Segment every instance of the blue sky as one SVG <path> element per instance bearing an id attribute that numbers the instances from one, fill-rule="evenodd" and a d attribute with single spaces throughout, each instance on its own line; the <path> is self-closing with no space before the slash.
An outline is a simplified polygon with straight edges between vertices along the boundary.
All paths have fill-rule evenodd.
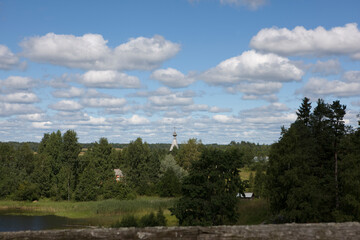
<path id="1" fill-rule="evenodd" d="M 302 1 L 288 0 L 181 0 L 148 1 L 144 0 L 102 1 L 87 0 L 81 1 L 0 0 L 0 141 L 40 141 L 44 133 L 60 130 L 64 132 L 69 129 L 76 130 L 80 142 L 93 142 L 104 136 L 111 142 L 125 143 L 140 137 L 150 143 L 171 143 L 173 127 L 176 127 L 179 142 L 184 142 L 191 138 L 197 138 L 206 143 L 217 143 L 226 144 L 232 141 L 249 141 L 257 143 L 272 143 L 278 140 L 281 126 L 289 126 L 296 118 L 296 110 L 305 96 L 314 101 L 322 97 L 327 103 L 338 99 L 347 106 L 346 123 L 356 127 L 360 108 L 360 39 L 359 20 L 360 2 L 356 0 L 337 1 L 333 0 Z"/>

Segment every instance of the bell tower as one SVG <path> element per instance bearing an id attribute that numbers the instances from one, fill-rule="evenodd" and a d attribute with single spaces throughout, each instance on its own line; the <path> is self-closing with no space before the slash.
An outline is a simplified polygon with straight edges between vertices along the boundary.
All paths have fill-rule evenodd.
<path id="1" fill-rule="evenodd" d="M 174 128 L 173 137 L 174 137 L 172 143 L 172 144 L 169 151 L 172 151 L 175 146 L 177 149 L 179 149 L 177 142 L 177 138 L 176 140 L 177 134 L 175 130 L 175 126 Z"/>

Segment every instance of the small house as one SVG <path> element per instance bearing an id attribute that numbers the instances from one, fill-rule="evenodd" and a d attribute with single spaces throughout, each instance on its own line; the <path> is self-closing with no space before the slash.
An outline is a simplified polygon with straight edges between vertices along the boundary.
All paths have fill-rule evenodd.
<path id="1" fill-rule="evenodd" d="M 121 181 L 121 180 L 124 176 L 122 171 L 119 169 L 114 169 L 115 176 L 115 180 L 118 182 Z"/>
<path id="2" fill-rule="evenodd" d="M 254 197 L 254 193 L 252 192 L 246 192 L 242 193 L 238 193 L 237 196 L 238 197 L 242 198 L 243 199 L 253 199 Z"/>

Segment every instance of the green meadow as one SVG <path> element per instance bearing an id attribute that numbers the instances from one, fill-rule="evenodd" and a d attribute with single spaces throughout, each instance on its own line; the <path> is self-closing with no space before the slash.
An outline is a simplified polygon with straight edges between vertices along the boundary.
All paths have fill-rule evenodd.
<path id="1" fill-rule="evenodd" d="M 162 209 L 167 221 L 167 226 L 177 226 L 178 222 L 175 216 L 172 216 L 168 209 L 173 206 L 177 198 L 145 197 L 138 197 L 137 199 L 131 200 L 117 200 L 113 199 L 98 201 L 81 202 L 61 201 L 54 201 L 43 199 L 36 202 L 14 201 L 0 201 L 0 213 L 30 215 L 54 215 L 79 220 L 79 224 L 93 226 L 109 227 L 126 216 L 132 215 L 139 218 L 152 212 L 156 213 L 160 209 Z M 239 219 L 237 224 L 244 225 L 260 224 L 267 220 L 268 216 L 268 207 L 266 201 L 261 199 L 254 199 L 252 200 L 239 200 Z"/>
<path id="2" fill-rule="evenodd" d="M 131 200 L 117 200 L 113 199 L 98 201 L 81 202 L 61 201 L 40 200 L 36 202 L 12 201 L 0 201 L 0 213 L 29 215 L 55 215 L 79 220 L 83 225 L 100 226 L 108 227 L 120 220 L 125 216 L 132 215 L 137 217 L 141 217 L 152 212 L 156 213 L 160 209 L 162 209 L 167 221 L 167 226 L 174 226 L 178 224 L 177 219 L 171 215 L 168 209 L 172 206 L 176 200 L 175 198 L 145 197 L 138 197 L 137 199 Z"/>

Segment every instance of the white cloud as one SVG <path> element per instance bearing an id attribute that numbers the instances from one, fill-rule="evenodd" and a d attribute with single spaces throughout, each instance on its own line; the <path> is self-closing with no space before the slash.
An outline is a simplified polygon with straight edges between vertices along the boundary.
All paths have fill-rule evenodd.
<path id="1" fill-rule="evenodd" d="M 225 60 L 215 67 L 204 72 L 200 77 L 210 84 L 221 85 L 232 85 L 244 81 L 272 81 L 281 82 L 300 81 L 304 73 L 303 71 L 291 63 L 289 59 L 272 54 L 264 54 L 251 50 L 243 53 L 239 56 Z"/>
<path id="2" fill-rule="evenodd" d="M 41 111 L 41 110 L 31 105 L 27 104 L 12 103 L 8 103 L 0 102 L 0 116 L 5 116 L 20 115 L 27 114 L 40 113 Z"/>
<path id="3" fill-rule="evenodd" d="M 86 34 L 82 36 L 66 35 L 60 35 L 52 33 L 45 34 L 47 35 L 27 38 L 20 44 L 23 49 L 23 55 L 28 58 L 34 61 L 64 66 L 72 68 L 107 70 L 150 70 L 159 67 L 165 61 L 173 57 L 180 51 L 180 45 L 167 40 L 165 40 L 162 36 L 156 35 L 151 38 L 140 37 L 130 39 L 129 41 L 118 46 L 113 49 L 107 46 L 107 42 L 102 35 L 96 34 Z"/>
<path id="4" fill-rule="evenodd" d="M 256 95 L 246 94 L 242 96 L 242 99 L 245 100 L 258 100 L 262 99 L 267 101 L 270 102 L 274 102 L 278 101 L 278 99 L 277 95 L 273 94 L 267 95 Z"/>
<path id="5" fill-rule="evenodd" d="M 222 108 L 214 106 L 212 107 L 211 107 L 209 111 L 213 113 L 227 112 L 231 112 L 231 108 Z"/>
<path id="6" fill-rule="evenodd" d="M 253 10 L 255 10 L 262 6 L 266 4 L 267 0 L 220 0 L 221 5 L 222 4 L 226 4 L 240 6 L 245 6 Z"/>
<path id="7" fill-rule="evenodd" d="M 360 96 L 360 81 L 358 82 L 347 82 L 336 80 L 329 81 L 329 80 L 322 78 L 310 78 L 303 88 L 297 92 L 301 92 L 305 95 L 310 96 L 324 96 L 331 95 L 337 97 L 345 97 Z"/>
<path id="8" fill-rule="evenodd" d="M 141 125 L 150 123 L 150 121 L 146 118 L 139 116 L 135 114 L 136 115 L 134 115 L 126 121 L 128 124 L 135 125 Z"/>
<path id="9" fill-rule="evenodd" d="M 279 92 L 282 87 L 282 83 L 278 82 L 256 82 L 254 83 L 241 83 L 235 86 L 236 87 L 231 87 L 227 88 L 227 91 L 231 93 L 241 92 L 245 94 L 245 97 L 248 96 L 265 97 Z"/>
<path id="10" fill-rule="evenodd" d="M 89 119 L 84 121 L 79 121 L 78 124 L 83 125 L 92 125 L 99 126 L 104 125 L 102 126 L 109 125 L 105 117 L 101 117 L 97 118 L 95 117 L 89 116 Z"/>
<path id="11" fill-rule="evenodd" d="M 150 78 L 157 80 L 161 82 L 165 85 L 170 87 L 177 88 L 186 87 L 193 83 L 196 80 L 191 76 L 185 76 L 184 74 L 177 70 L 172 68 L 169 68 L 165 69 L 159 69 L 155 71 L 151 74 Z"/>
<path id="12" fill-rule="evenodd" d="M 344 73 L 343 77 L 345 81 L 350 82 L 360 82 L 360 71 L 349 71 L 345 73 Z"/>
<path id="13" fill-rule="evenodd" d="M 33 128 L 40 129 L 51 129 L 52 127 L 52 122 L 48 121 L 44 122 L 32 122 L 31 124 Z"/>
<path id="14" fill-rule="evenodd" d="M 19 117 L 20 119 L 27 120 L 33 122 L 43 122 L 45 118 L 46 118 L 44 113 L 32 113 L 34 114 L 30 114 L 20 115 Z"/>
<path id="15" fill-rule="evenodd" d="M 177 106 L 188 105 L 193 104 L 193 99 L 190 97 L 182 96 L 182 94 L 174 93 L 171 94 L 163 96 L 150 96 L 148 99 L 151 103 L 156 105 L 163 106 Z"/>
<path id="16" fill-rule="evenodd" d="M 123 106 L 125 103 L 126 105 L 126 99 L 122 98 L 83 98 L 81 102 L 83 106 L 97 108 L 115 108 Z"/>
<path id="17" fill-rule="evenodd" d="M 6 79 L 1 81 L 0 82 L 2 87 L 12 91 L 15 90 L 27 90 L 33 88 L 36 84 L 36 83 L 33 79 L 28 77 L 15 76 L 11 76 Z"/>
<path id="18" fill-rule="evenodd" d="M 133 76 L 130 76 L 124 73 L 119 72 L 110 70 L 105 70 L 107 71 L 89 71 L 84 74 L 80 77 L 78 81 L 82 84 L 88 87 L 107 88 L 139 88 L 141 85 L 140 81 L 137 77 Z"/>
<path id="19" fill-rule="evenodd" d="M 9 70 L 19 65 L 19 58 L 13 53 L 11 51 L 7 46 L 3 45 L 0 44 L 0 69 L 5 70 Z"/>
<path id="20" fill-rule="evenodd" d="M 193 105 L 189 105 L 182 108 L 182 110 L 186 112 L 203 111 L 209 111 L 210 107 L 208 105 L 204 104 L 191 104 Z"/>
<path id="21" fill-rule="evenodd" d="M 304 55 L 324 56 L 329 55 L 347 55 L 354 59 L 360 60 L 360 32 L 356 23 L 350 23 L 342 27 L 335 27 L 329 30 L 327 30 L 320 26 L 314 29 L 307 30 L 302 26 L 298 26 L 291 30 L 284 28 L 279 29 L 275 27 L 263 29 L 255 36 L 251 39 L 250 46 L 255 49 L 261 51 L 270 52 L 285 56 Z"/>
<path id="22" fill-rule="evenodd" d="M 323 76 L 335 75 L 339 74 L 342 70 L 342 68 L 340 62 L 336 59 L 332 59 L 324 62 L 319 60 L 314 64 L 312 66 L 312 71 L 313 73 L 317 73 Z"/>
<path id="23" fill-rule="evenodd" d="M 52 94 L 54 97 L 61 98 L 69 98 L 80 97 L 84 95 L 85 94 L 85 90 L 81 88 L 71 87 L 69 88 L 71 89 L 62 90 L 58 90 L 53 92 Z"/>
<path id="24" fill-rule="evenodd" d="M 229 112 L 232 110 L 229 108 L 222 108 L 215 106 L 211 107 L 205 104 L 191 104 L 193 105 L 189 105 L 182 108 L 183 111 L 186 112 L 204 111 L 214 113 Z M 181 114 L 183 114 L 182 112 Z"/>
<path id="25" fill-rule="evenodd" d="M 15 93 L 14 93 L 1 96 L 0 94 L 0 100 L 11 103 L 33 103 L 38 102 L 40 101 L 38 97 L 33 93 L 19 92 Z"/>
<path id="26" fill-rule="evenodd" d="M 214 115 L 213 118 L 215 121 L 222 123 L 229 124 L 234 124 L 241 123 L 241 119 L 236 118 L 236 117 L 224 115 Z"/>
<path id="27" fill-rule="evenodd" d="M 75 101 L 69 100 L 63 100 L 49 106 L 52 109 L 60 111 L 77 111 L 82 109 L 84 107 L 81 104 Z"/>

